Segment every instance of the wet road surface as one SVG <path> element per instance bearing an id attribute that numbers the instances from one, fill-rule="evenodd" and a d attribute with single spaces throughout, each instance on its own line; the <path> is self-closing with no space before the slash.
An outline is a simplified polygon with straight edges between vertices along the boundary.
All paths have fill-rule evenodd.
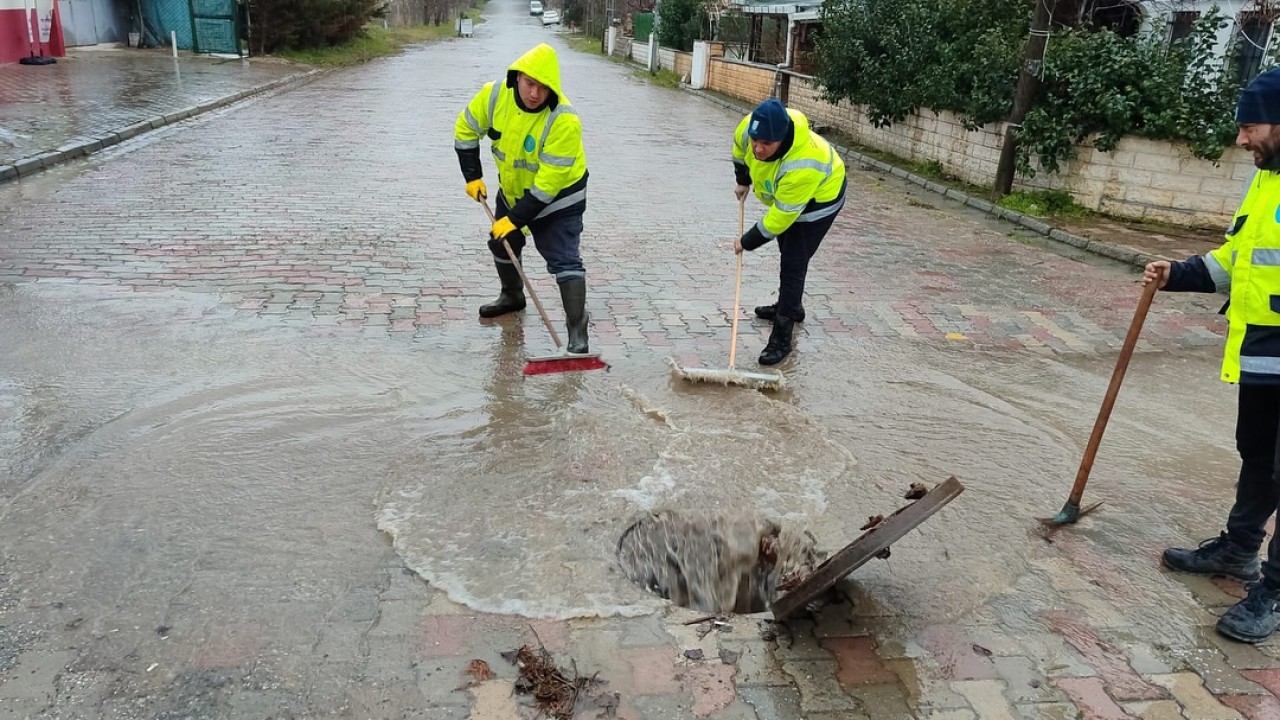
<path id="1" fill-rule="evenodd" d="M 1205 697 L 1224 712 L 1270 712 L 1274 648 L 1248 652 L 1214 638 L 1210 625 L 1236 588 L 1167 575 L 1156 566 L 1159 549 L 1216 534 L 1234 485 L 1234 391 L 1215 380 L 1223 327 L 1214 297 L 1159 297 L 1100 454 L 1089 492 L 1105 509 L 1046 543 L 1033 518 L 1055 513 L 1065 498 L 1139 291 L 1131 270 L 1029 240 L 1006 226 L 852 167 L 848 203 L 813 263 L 797 354 L 783 365 L 789 389 L 777 394 L 683 384 L 669 376 L 668 359 L 714 367 L 727 362 L 736 212 L 728 147 L 737 116 L 686 94 L 649 85 L 625 66 L 571 50 L 515 2 L 492 2 L 474 38 L 431 45 L 150 134 L 0 192 L 0 717 L 508 717 L 513 669 L 497 655 L 536 638 L 621 692 L 624 717 L 1058 717 L 1190 707 Z M 462 103 L 524 50 L 546 40 L 559 50 L 566 90 L 583 119 L 591 181 L 584 247 L 593 343 L 613 366 L 608 372 L 522 378 L 523 358 L 550 348 L 536 313 L 480 324 L 474 310 L 496 293 L 483 212 L 466 199 L 452 149 L 452 124 Z M 774 641 L 748 616 L 702 638 L 682 622 L 692 617 L 626 581 L 613 563 L 618 537 L 644 511 L 675 507 L 765 513 L 833 551 L 856 537 L 866 517 L 895 510 L 912 481 L 933 485 L 955 474 L 968 492 L 842 586 L 842 600 Z M 772 301 L 778 255 L 770 246 L 748 256 L 743 305 Z M 739 358 L 753 359 L 768 333 L 764 323 L 744 321 Z M 499 678 L 459 692 L 470 659 L 486 658 Z M 695 646 L 742 653 L 735 663 L 688 661 L 681 653 Z M 563 322 L 552 284 L 535 261 L 528 264 L 557 323 Z"/>

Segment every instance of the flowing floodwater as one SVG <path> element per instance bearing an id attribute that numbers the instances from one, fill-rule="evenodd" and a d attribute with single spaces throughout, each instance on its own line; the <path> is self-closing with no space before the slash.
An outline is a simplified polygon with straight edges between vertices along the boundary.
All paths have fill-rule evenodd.
<path id="1" fill-rule="evenodd" d="M 624 531 L 617 548 L 618 561 L 626 576 L 649 591 L 680 606 L 711 613 L 753 613 L 767 610 L 778 595 L 817 567 L 821 560 L 812 536 L 782 526 L 757 513 L 721 514 L 669 508 L 645 514 Z"/>
<path id="2" fill-rule="evenodd" d="M 208 321 L 229 312 L 199 295 L 184 304 L 161 303 L 164 327 L 134 321 L 143 299 L 103 295 L 98 322 L 87 323 L 60 304 L 57 287 L 21 286 L 4 301 L 20 311 L 4 318 L 5 364 L 0 390 L 0 435 L 5 441 L 0 517 L 39 512 L 67 522 L 85 493 L 98 496 L 94 517 L 75 520 L 75 538 L 28 537 L 16 546 L 43 552 L 48 562 L 92 570 L 109 555 L 138 573 L 164 575 L 143 559 L 150 553 L 174 560 L 267 548 L 339 554 L 381 529 L 408 566 L 453 599 L 478 610 L 551 618 L 644 614 L 668 603 L 633 580 L 618 562 L 619 542 L 636 521 L 675 509 L 716 518 L 749 517 L 816 541 L 816 550 L 830 553 L 857 537 L 866 518 L 901 508 L 910 483 L 935 484 L 955 473 L 969 490 L 897 545 L 890 560 L 871 562 L 854 576 L 882 607 L 911 602 L 925 586 L 934 602 L 912 612 L 923 620 L 951 617 L 998 595 L 1025 575 L 1038 540 L 1029 534 L 1029 520 L 1055 512 L 1069 487 L 1107 362 L 1096 359 L 1061 360 L 902 345 L 892 353 L 873 353 L 863 345 L 828 342 L 790 370 L 800 392 L 778 393 L 684 384 L 670 376 L 661 353 L 614 358 L 610 371 L 525 378 L 519 374 L 526 351 L 522 324 L 478 326 L 431 343 L 310 337 L 268 323 L 239 321 L 233 334 Z M 1140 355 L 1095 469 L 1093 493 L 1108 498 L 1100 543 L 1152 545 L 1151 532 L 1171 534 L 1170 523 L 1215 506 L 1212 487 L 1230 472 L 1229 438 L 1201 438 L 1194 424 L 1165 423 L 1165 387 L 1176 380 L 1214 390 L 1206 361 Z M 1188 478 L 1153 498 L 1148 482 L 1178 472 Z M 725 577 L 728 595 L 742 573 L 709 567 L 681 573 Z M 1230 405 L 1205 405 L 1201 422 L 1226 423 Z M 277 572 L 299 578 L 299 596 L 307 596 L 305 566 L 280 565 Z M 1181 448 L 1217 444 L 1208 461 Z M 237 578 L 251 598 L 256 582 Z"/>
<path id="3" fill-rule="evenodd" d="M 658 355 L 650 369 L 629 363 L 612 371 L 526 379 L 519 375 L 521 355 L 499 358 L 491 376 L 483 380 L 488 398 L 457 429 L 398 462 L 379 515 L 379 527 L 391 534 L 409 564 L 456 600 L 482 610 L 547 617 L 646 613 L 661 604 L 658 599 L 629 586 L 613 558 L 619 539 L 639 513 L 676 505 L 713 512 L 759 511 L 784 522 L 802 523 L 825 512 L 829 487 L 856 470 L 856 458 L 790 405 L 757 392 L 726 393 L 686 388 L 670 378 Z"/>

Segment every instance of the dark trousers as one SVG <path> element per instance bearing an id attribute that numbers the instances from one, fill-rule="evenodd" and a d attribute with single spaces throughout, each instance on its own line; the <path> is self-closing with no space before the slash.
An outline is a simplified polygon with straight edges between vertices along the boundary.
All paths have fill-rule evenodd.
<path id="1" fill-rule="evenodd" d="M 777 314 L 792 319 L 800 319 L 802 312 L 802 301 L 809 264 L 839 213 L 833 212 L 824 217 L 811 221 L 797 221 L 775 239 L 781 255 Z M 817 208 L 843 206 L 844 196 L 843 191 L 837 200 L 819 205 L 813 204 L 802 213 L 801 217 Z"/>
<path id="2" fill-rule="evenodd" d="M 585 272 L 580 253 L 580 240 L 583 229 L 584 202 L 579 207 L 558 212 L 547 218 L 532 221 L 527 228 L 533 236 L 536 249 L 546 262 L 547 272 L 555 277 L 559 284 L 569 280 L 585 278 Z M 491 241 L 489 245 L 496 262 L 509 263 L 505 250 L 500 242 Z M 526 241 L 522 232 L 508 236 L 508 241 L 519 258 Z M 497 197 L 497 209 L 495 217 L 500 219 L 509 213 L 509 208 L 503 195 L 499 193 Z"/>
<path id="3" fill-rule="evenodd" d="M 1235 501 L 1227 522 L 1228 535 L 1232 542 L 1249 551 L 1259 551 L 1265 538 L 1265 525 L 1280 505 L 1280 480 L 1276 477 L 1278 437 L 1280 430 L 1280 385 L 1242 384 L 1239 388 L 1238 416 L 1236 430 L 1237 448 L 1242 461 Z M 1273 538 L 1262 566 L 1263 575 L 1270 585 L 1280 586 L 1280 542 Z"/>

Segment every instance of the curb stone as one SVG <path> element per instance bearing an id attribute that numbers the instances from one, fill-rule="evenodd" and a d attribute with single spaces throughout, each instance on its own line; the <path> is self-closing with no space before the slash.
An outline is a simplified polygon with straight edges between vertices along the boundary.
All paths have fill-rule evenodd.
<path id="1" fill-rule="evenodd" d="M 953 188 L 949 188 L 910 172 L 905 169 L 832 143 L 846 160 L 853 160 L 866 167 L 895 176 L 974 209 L 1004 220 L 1061 243 L 1107 258 L 1140 268 L 1150 262 L 1169 258 L 1143 253 L 1124 246 L 1082 237 L 1052 226 L 1040 219 L 1011 210 Z M 751 108 L 681 85 L 681 90 L 710 103 L 729 110 L 746 114 Z"/>
<path id="2" fill-rule="evenodd" d="M 229 106 L 247 98 L 317 78 L 330 70 L 313 69 L 271 81 L 258 86 L 135 123 L 120 129 L 93 137 L 74 140 L 54 150 L 19 159 L 11 164 L 0 165 L 0 183 L 12 181 L 83 156 L 87 156 L 151 131 L 217 109 Z"/>

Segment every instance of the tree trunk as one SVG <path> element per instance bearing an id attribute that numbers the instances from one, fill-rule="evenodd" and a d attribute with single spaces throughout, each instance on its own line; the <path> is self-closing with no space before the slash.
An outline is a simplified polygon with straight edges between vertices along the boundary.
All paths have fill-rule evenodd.
<path id="1" fill-rule="evenodd" d="M 1029 111 L 1036 92 L 1051 22 L 1057 0 L 1037 0 L 1025 51 L 1025 60 L 1019 74 L 1019 78 L 1015 93 L 1013 110 L 1006 127 L 994 188 L 998 195 L 1007 195 L 1011 190 L 1016 168 L 1018 145 L 1017 133 Z"/>

